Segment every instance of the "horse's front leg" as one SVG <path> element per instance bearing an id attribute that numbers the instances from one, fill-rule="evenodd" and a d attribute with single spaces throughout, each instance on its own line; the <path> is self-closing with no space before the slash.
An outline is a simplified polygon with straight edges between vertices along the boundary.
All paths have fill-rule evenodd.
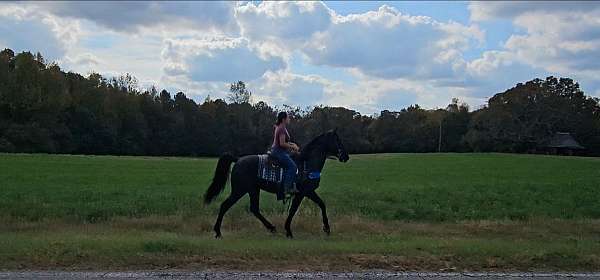
<path id="1" fill-rule="evenodd" d="M 299 194 L 298 194 L 296 195 L 295 195 L 291 203 L 292 203 L 290 207 L 289 213 L 285 223 L 286 235 L 289 238 L 293 238 L 293 235 L 291 229 L 291 223 L 294 216 L 301 203 L 303 196 Z"/>
<path id="2" fill-rule="evenodd" d="M 323 230 L 328 236 L 330 233 L 330 228 L 326 211 L 326 207 L 325 204 L 315 191 L 313 191 L 306 195 L 310 199 L 314 202 L 321 208 L 323 224 Z"/>

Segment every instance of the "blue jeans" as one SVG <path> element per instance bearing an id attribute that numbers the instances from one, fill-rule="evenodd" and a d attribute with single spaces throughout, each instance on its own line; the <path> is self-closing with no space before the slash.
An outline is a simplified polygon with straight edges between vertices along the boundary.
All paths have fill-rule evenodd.
<path id="1" fill-rule="evenodd" d="M 271 148 L 271 155 L 277 159 L 280 163 L 284 169 L 284 173 L 283 184 L 288 187 L 293 185 L 292 184 L 296 181 L 296 177 L 297 167 L 295 163 L 288 152 L 284 149 L 278 148 Z"/>

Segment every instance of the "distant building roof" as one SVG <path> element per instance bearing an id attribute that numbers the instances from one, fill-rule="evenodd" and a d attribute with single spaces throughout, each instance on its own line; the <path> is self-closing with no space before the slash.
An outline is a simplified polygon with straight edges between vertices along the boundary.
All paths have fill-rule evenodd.
<path id="1" fill-rule="evenodd" d="M 570 133 L 562 132 L 557 132 L 551 137 L 549 142 L 547 143 L 546 147 L 553 148 L 557 148 L 578 149 L 584 149 L 584 147 L 579 144 L 572 136 Z"/>

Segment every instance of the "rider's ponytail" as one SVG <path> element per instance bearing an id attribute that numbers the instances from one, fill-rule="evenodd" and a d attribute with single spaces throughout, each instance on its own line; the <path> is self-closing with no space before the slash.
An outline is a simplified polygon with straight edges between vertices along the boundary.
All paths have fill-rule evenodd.
<path id="1" fill-rule="evenodd" d="M 277 120 L 276 125 L 280 125 L 283 121 L 283 120 L 287 118 L 288 116 L 286 112 L 282 111 L 283 112 L 279 112 L 277 116 Z"/>

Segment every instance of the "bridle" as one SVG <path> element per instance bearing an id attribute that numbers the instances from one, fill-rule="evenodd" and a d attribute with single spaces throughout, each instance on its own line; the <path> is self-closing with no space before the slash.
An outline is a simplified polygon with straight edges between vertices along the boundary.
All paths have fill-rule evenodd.
<path id="1" fill-rule="evenodd" d="M 336 137 L 335 141 L 336 140 L 337 151 L 337 155 L 336 155 L 338 159 L 341 159 L 343 151 L 342 147 L 341 146 L 341 141 L 340 143 L 339 137 L 336 133 L 335 135 Z"/>

